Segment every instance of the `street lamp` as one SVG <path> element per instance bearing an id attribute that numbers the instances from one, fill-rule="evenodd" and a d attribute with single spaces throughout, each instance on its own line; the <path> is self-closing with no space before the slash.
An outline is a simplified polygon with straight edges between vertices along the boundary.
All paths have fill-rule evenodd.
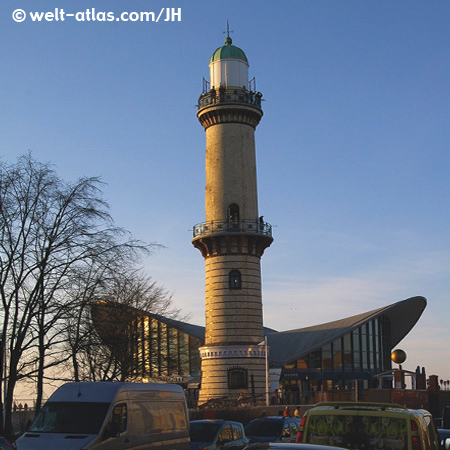
<path id="1" fill-rule="evenodd" d="M 395 349 L 391 354 L 391 360 L 399 366 L 398 369 L 394 370 L 394 388 L 403 389 L 405 385 L 405 375 L 403 370 L 401 364 L 405 362 L 406 358 L 406 353 L 400 349 Z"/>

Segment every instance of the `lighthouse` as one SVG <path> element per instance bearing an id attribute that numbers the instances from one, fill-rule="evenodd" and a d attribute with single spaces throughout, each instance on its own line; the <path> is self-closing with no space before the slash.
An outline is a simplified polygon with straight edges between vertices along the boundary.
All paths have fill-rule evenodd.
<path id="1" fill-rule="evenodd" d="M 256 91 L 254 79 L 249 80 L 249 62 L 243 50 L 233 44 L 228 33 L 224 45 L 215 50 L 209 61 L 210 80 L 203 83 L 203 91 L 199 98 L 197 116 L 206 133 L 206 158 L 205 221 L 194 226 L 192 243 L 201 253 L 205 261 L 205 312 L 206 318 L 205 345 L 200 348 L 202 378 L 199 396 L 199 405 L 211 399 L 249 397 L 264 399 L 266 390 L 266 374 L 261 285 L 261 258 L 265 249 L 272 244 L 272 228 L 258 211 L 257 179 L 255 145 L 255 130 L 263 115 L 261 106 L 262 94 Z"/>

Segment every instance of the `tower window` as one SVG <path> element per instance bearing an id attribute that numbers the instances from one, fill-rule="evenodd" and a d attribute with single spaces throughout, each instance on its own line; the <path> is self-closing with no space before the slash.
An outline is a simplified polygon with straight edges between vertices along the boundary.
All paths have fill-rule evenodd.
<path id="1" fill-rule="evenodd" d="M 248 389 L 248 377 L 247 370 L 242 368 L 229 368 L 228 371 L 228 389 Z"/>
<path id="2" fill-rule="evenodd" d="M 242 283 L 241 274 L 239 270 L 231 270 L 229 274 L 229 285 L 230 289 L 241 289 L 242 285 Z"/>
<path id="3" fill-rule="evenodd" d="M 240 221 L 239 214 L 239 206 L 236 204 L 230 204 L 227 211 L 228 215 L 228 225 L 230 230 L 235 230 L 236 232 L 239 228 L 239 219 Z"/>

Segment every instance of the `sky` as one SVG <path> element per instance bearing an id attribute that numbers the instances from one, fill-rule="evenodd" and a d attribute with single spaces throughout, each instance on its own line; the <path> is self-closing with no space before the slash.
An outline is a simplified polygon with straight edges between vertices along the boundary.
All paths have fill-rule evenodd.
<path id="1" fill-rule="evenodd" d="M 263 95 L 264 116 L 256 131 L 259 212 L 273 227 L 274 242 L 262 257 L 264 325 L 280 331 L 311 326 L 359 314 L 421 294 L 429 304 L 415 327 L 397 347 L 407 351 L 406 369 L 413 370 L 419 365 L 444 380 L 450 379 L 450 230 L 450 87 L 450 0 L 280 0 L 176 1 L 107 0 L 2 0 L 0 7 L 0 157 L 9 163 L 30 150 L 36 160 L 52 163 L 63 180 L 72 181 L 83 176 L 100 176 L 105 185 L 103 193 L 116 224 L 129 230 L 135 238 L 164 245 L 143 261 L 146 272 L 173 295 L 173 301 L 194 324 L 204 325 L 204 260 L 191 243 L 193 225 L 204 221 L 205 134 L 196 117 L 196 103 L 202 91 L 202 77 L 209 78 L 209 57 L 224 41 L 228 19 L 233 43 L 245 51 L 258 89 Z M 140 12 L 154 12 L 155 21 L 135 21 Z M 109 13 L 132 20 L 101 21 Z M 48 20 L 32 21 L 32 14 L 46 12 Z"/>

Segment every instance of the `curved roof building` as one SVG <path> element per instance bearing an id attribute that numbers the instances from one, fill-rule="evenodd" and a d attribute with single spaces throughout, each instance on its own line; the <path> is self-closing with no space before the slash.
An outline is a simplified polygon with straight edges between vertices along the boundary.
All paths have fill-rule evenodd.
<path id="1" fill-rule="evenodd" d="M 387 344 L 391 348 L 386 348 L 390 359 L 390 349 L 396 346 L 409 332 L 420 317 L 426 306 L 426 300 L 422 297 L 414 297 L 409 299 L 347 318 L 310 327 L 269 334 L 268 339 L 271 350 L 269 358 L 272 364 L 281 366 L 302 357 L 307 354 L 318 350 L 337 340 L 356 332 L 373 323 L 382 323 L 384 328 L 378 331 L 384 332 L 385 336 L 379 336 L 385 339 L 389 336 Z M 373 334 L 373 330 L 368 330 Z"/>
<path id="2" fill-rule="evenodd" d="M 377 375 L 391 369 L 391 352 L 411 330 L 419 319 L 426 306 L 426 298 L 414 297 L 393 304 L 350 317 L 314 326 L 281 332 L 268 328 L 264 329 L 269 348 L 269 364 L 272 369 L 278 369 L 280 385 L 302 391 L 315 390 L 325 387 L 345 387 L 349 380 L 359 380 L 367 387 L 377 387 Z M 176 381 L 187 384 L 193 381 L 200 381 L 200 365 L 199 348 L 204 345 L 204 327 L 141 311 L 131 307 L 101 301 L 92 306 L 92 317 L 97 330 L 116 358 L 127 354 L 132 364 L 123 364 L 131 369 L 127 376 L 136 379 L 158 379 Z"/>

